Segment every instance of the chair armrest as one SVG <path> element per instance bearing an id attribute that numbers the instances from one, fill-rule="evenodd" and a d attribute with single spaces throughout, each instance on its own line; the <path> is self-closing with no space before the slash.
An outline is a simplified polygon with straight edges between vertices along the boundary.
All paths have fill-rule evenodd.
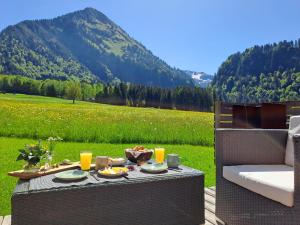
<path id="1" fill-rule="evenodd" d="M 293 137 L 294 147 L 294 184 L 295 188 L 294 193 L 294 204 L 296 207 L 296 205 L 300 206 L 300 136 L 299 134 L 295 134 Z"/>
<path id="2" fill-rule="evenodd" d="M 248 164 L 283 164 L 285 159 L 286 145 L 288 131 L 281 129 L 216 129 L 216 158 L 217 166 L 229 165 Z"/>

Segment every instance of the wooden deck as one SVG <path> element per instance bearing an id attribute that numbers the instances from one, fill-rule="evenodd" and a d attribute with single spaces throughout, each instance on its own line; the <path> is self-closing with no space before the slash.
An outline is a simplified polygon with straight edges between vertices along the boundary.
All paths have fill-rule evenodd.
<path id="1" fill-rule="evenodd" d="M 215 187 L 211 187 L 209 188 L 205 188 L 205 225 L 223 225 L 226 223 L 224 223 L 219 219 L 215 216 Z"/>
<path id="2" fill-rule="evenodd" d="M 4 217 L 0 216 L 0 224 L 3 225 L 11 225 L 11 216 L 9 215 L 10 216 L 6 216 Z"/>
<path id="3" fill-rule="evenodd" d="M 210 188 L 205 188 L 205 225 L 223 225 L 223 223 L 215 217 L 215 188 L 213 187 Z M 11 217 L 10 215 L 8 216 L 3 216 L 5 217 L 0 216 L 0 225 L 11 225 Z"/>

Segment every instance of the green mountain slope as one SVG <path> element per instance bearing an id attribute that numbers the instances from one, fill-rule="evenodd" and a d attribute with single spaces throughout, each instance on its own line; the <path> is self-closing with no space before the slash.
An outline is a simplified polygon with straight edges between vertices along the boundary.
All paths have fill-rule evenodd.
<path id="1" fill-rule="evenodd" d="M 124 81 L 149 85 L 158 85 L 164 87 L 172 87 L 180 85 L 193 85 L 193 83 L 183 71 L 172 68 L 163 61 L 154 55 L 141 44 L 129 36 L 126 32 L 100 12 L 92 8 L 86 8 L 86 9 L 67 14 L 50 20 L 25 21 L 13 26 L 9 26 L 0 33 L 0 73 L 11 74 L 18 74 L 39 79 L 51 78 L 60 79 L 68 79 L 73 76 L 78 77 L 82 80 L 86 80 L 91 81 L 100 80 L 107 82 L 117 79 Z"/>
<path id="2" fill-rule="evenodd" d="M 266 102 L 276 101 L 297 100 L 300 98 L 300 38 L 299 41 L 291 42 L 283 41 L 278 43 L 263 45 L 265 46 L 255 46 L 246 50 L 242 53 L 238 52 L 228 57 L 226 61 L 220 66 L 216 76 L 215 77 L 213 83 L 216 89 L 216 95 L 220 100 L 230 102 L 243 102 L 247 103 Z"/>

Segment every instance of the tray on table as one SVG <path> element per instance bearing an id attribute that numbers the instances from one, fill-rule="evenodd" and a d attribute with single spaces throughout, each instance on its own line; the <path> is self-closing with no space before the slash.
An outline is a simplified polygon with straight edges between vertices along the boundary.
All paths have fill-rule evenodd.
<path id="1" fill-rule="evenodd" d="M 73 164 L 69 165 L 59 165 L 58 167 L 52 168 L 48 170 L 40 170 L 36 172 L 26 172 L 23 170 L 21 170 L 9 172 L 8 173 L 9 176 L 17 177 L 21 179 L 28 180 L 32 178 L 40 177 L 43 176 L 60 172 L 67 170 L 78 168 L 80 167 L 80 163 L 78 162 L 74 162 Z M 94 166 L 95 168 L 95 164 L 91 164 L 92 169 Z"/>

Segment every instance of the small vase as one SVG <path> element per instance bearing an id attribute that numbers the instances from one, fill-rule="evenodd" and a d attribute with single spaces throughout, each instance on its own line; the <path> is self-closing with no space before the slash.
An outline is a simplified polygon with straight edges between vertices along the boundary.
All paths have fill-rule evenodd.
<path id="1" fill-rule="evenodd" d="M 26 164 L 24 167 L 24 172 L 29 173 L 35 173 L 39 171 L 40 169 L 40 165 L 38 164 L 34 165 L 30 164 Z"/>
<path id="2" fill-rule="evenodd" d="M 52 163 L 51 165 L 53 157 L 52 154 L 48 154 L 46 158 L 45 166 L 44 166 L 46 171 L 47 170 L 48 170 L 52 168 Z"/>

